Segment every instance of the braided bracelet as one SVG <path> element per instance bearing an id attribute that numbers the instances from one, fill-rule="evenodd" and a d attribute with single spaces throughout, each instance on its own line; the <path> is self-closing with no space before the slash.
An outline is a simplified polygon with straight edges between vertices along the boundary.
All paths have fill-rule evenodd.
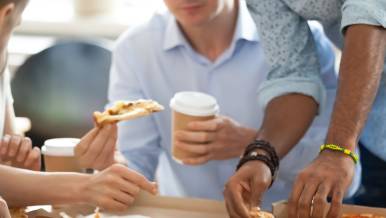
<path id="1" fill-rule="evenodd" d="M 269 187 L 271 187 L 276 178 L 278 169 L 279 169 L 279 159 L 277 154 L 274 148 L 269 144 L 271 143 L 261 140 L 255 140 L 255 141 L 248 145 L 238 164 L 236 168 L 236 172 L 240 168 L 246 163 L 250 161 L 260 161 L 266 164 L 270 170 L 271 172 L 272 177 L 272 181 Z M 258 149 L 263 150 L 268 154 L 266 155 L 260 154 L 256 151 L 254 151 Z"/>
<path id="2" fill-rule="evenodd" d="M 247 147 L 243 155 L 244 156 L 245 156 L 255 150 L 259 149 L 264 151 L 267 152 L 267 153 L 273 162 L 274 162 L 275 168 L 279 168 L 279 158 L 274 147 L 268 142 L 263 140 L 256 140 L 247 146 Z"/>

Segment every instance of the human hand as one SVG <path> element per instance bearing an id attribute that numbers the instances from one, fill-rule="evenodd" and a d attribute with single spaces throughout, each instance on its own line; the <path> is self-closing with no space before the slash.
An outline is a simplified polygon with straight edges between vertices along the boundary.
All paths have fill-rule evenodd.
<path id="1" fill-rule="evenodd" d="M 115 163 L 115 153 L 117 138 L 117 127 L 116 123 L 112 124 L 107 124 L 100 127 L 95 127 L 90 131 L 82 138 L 80 142 L 75 148 L 75 156 L 80 167 L 85 169 L 90 168 L 98 170 L 102 170 L 110 166 Z"/>
<path id="2" fill-rule="evenodd" d="M 0 197 L 0 218 L 11 218 L 11 215 L 10 215 L 8 207 L 6 201 Z"/>
<path id="3" fill-rule="evenodd" d="M 204 164 L 211 160 L 224 160 L 239 157 L 243 152 L 246 146 L 256 138 L 257 130 L 244 127 L 239 124 L 235 121 L 225 116 L 217 116 L 216 118 L 206 121 L 195 121 L 188 124 L 188 130 L 175 131 L 175 146 L 182 150 L 193 154 L 191 158 L 182 160 L 184 164 L 193 165 L 197 165 Z"/>
<path id="4" fill-rule="evenodd" d="M 141 189 L 155 195 L 158 193 L 156 184 L 149 181 L 142 175 L 120 164 L 114 164 L 106 169 L 88 178 L 81 186 L 80 195 L 82 195 L 84 202 L 89 202 L 108 211 L 125 211 L 132 204 L 133 204 Z"/>
<path id="5" fill-rule="evenodd" d="M 249 161 L 242 166 L 228 181 L 225 187 L 224 194 L 224 198 L 226 203 L 226 207 L 230 218 L 248 218 L 250 217 L 249 213 L 252 208 L 258 207 L 261 203 L 264 194 L 271 184 L 272 180 L 272 175 L 270 170 L 268 166 L 264 163 L 260 161 Z"/>
<path id="6" fill-rule="evenodd" d="M 355 169 L 353 160 L 349 157 L 337 152 L 325 150 L 307 167 L 300 173 L 295 181 L 294 186 L 289 201 L 289 217 L 298 218 L 323 218 L 328 211 L 327 218 L 336 218 L 340 217 L 341 207 L 345 192 L 351 183 L 353 178 Z M 331 206 L 329 210 L 328 209 L 327 197 L 331 197 Z"/>
<path id="7" fill-rule="evenodd" d="M 5 135 L 0 142 L 0 163 L 1 163 L 15 167 L 33 170 L 40 171 L 41 167 L 41 155 L 39 147 L 32 147 L 32 142 L 30 138 L 21 136 L 13 135 L 14 136 L 9 135 Z"/>

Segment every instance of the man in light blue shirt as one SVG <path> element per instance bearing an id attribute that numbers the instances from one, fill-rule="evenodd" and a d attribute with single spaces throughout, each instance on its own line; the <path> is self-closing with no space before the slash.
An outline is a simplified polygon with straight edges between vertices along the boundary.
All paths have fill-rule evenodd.
<path id="1" fill-rule="evenodd" d="M 119 40 L 114 52 L 109 91 L 109 102 L 120 100 L 153 99 L 166 106 L 177 91 L 198 91 L 211 94 L 218 100 L 221 114 L 213 122 L 221 122 L 223 127 L 215 133 L 215 138 L 207 146 L 216 141 L 218 146 L 207 149 L 215 152 L 203 152 L 202 158 L 198 158 L 189 165 L 181 165 L 173 160 L 171 154 L 171 112 L 169 108 L 162 112 L 146 118 L 124 122 L 119 125 L 119 148 L 128 161 L 128 166 L 138 171 L 150 179 L 157 177 L 161 194 L 167 195 L 206 198 L 221 200 L 225 183 L 235 170 L 239 157 L 246 145 L 255 139 L 264 118 L 264 109 L 257 103 L 257 90 L 266 79 L 269 71 L 255 26 L 244 1 L 230 0 L 202 1 L 204 2 L 164 0 L 171 12 L 163 12 L 155 15 L 146 23 L 125 33 Z M 264 207 L 268 208 L 272 202 L 287 198 L 297 172 L 317 156 L 319 145 L 324 141 L 337 80 L 334 71 L 334 56 L 331 46 L 317 25 L 313 25 L 314 32 L 321 64 L 322 80 L 329 92 L 325 109 L 312 124 L 305 136 L 284 158 L 277 180 L 264 199 Z M 353 184 L 351 191 L 355 191 L 358 184 L 357 179 Z M 209 134 L 204 131 L 196 131 L 200 134 Z M 303 117 L 301 111 L 298 116 Z"/>
<path id="2" fill-rule="evenodd" d="M 365 147 L 371 151 L 372 155 L 386 160 L 386 109 L 386 77 L 384 71 L 384 64 L 386 45 L 386 0 L 246 0 L 261 36 L 261 40 L 271 68 L 268 80 L 259 88 L 259 95 L 264 105 L 282 96 L 295 93 L 310 97 L 306 103 L 316 112 L 317 108 L 323 109 L 324 100 L 323 89 L 320 78 L 315 45 L 306 20 L 317 20 L 322 23 L 327 35 L 338 47 L 343 48 L 342 63 L 340 70 L 340 81 L 337 98 L 330 126 L 325 143 L 337 145 L 345 149 L 354 151 L 360 138 Z M 312 210 L 315 214 L 310 217 L 320 217 L 327 208 L 327 198 L 331 197 L 332 204 L 327 217 L 339 217 L 341 205 L 344 194 L 354 175 L 354 163 L 350 157 L 342 152 L 336 152 L 329 150 L 324 150 L 312 164 L 303 170 L 295 184 L 289 203 L 289 217 L 309 218 Z M 367 185 L 369 195 L 374 197 L 368 199 L 381 206 L 386 206 L 386 196 L 385 176 L 386 172 L 385 161 L 382 166 L 371 166 L 366 170 L 377 170 L 371 178 L 363 178 L 373 183 Z M 253 178 L 260 178 L 261 170 L 254 166 L 249 166 L 249 170 L 241 168 L 239 172 L 243 172 L 232 177 L 231 182 L 240 184 Z M 230 207 L 237 214 L 247 214 L 242 202 L 237 202 Z M 226 191 L 234 195 L 240 195 L 241 190 L 231 187 Z M 264 189 L 254 193 L 252 198 L 257 198 L 264 193 Z M 296 101 L 287 97 L 286 102 Z M 230 197 L 227 202 L 236 202 Z M 274 144 L 277 149 L 282 149 Z"/>

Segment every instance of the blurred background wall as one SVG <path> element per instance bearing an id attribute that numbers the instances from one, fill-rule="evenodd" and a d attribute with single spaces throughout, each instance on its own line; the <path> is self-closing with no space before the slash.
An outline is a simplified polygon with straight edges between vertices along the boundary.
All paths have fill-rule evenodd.
<path id="1" fill-rule="evenodd" d="M 154 11 L 163 6 L 161 0 L 31 0 L 24 13 L 22 25 L 17 28 L 9 46 L 9 66 L 13 76 L 13 91 L 17 116 L 26 117 L 31 121 L 32 127 L 26 135 L 31 137 L 36 145 L 42 145 L 45 139 L 57 137 L 80 137 L 93 126 L 92 114 L 93 110 L 102 110 L 106 102 L 109 66 L 111 61 L 111 50 L 114 42 L 122 32 L 148 19 Z M 28 126 L 25 120 L 19 120 L 19 126 Z"/>

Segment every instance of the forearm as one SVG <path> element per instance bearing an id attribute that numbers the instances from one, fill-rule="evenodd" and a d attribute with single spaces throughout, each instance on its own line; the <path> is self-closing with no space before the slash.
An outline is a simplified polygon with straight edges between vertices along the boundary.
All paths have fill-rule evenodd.
<path id="1" fill-rule="evenodd" d="M 355 149 L 361 131 L 365 123 L 378 89 L 380 80 L 382 75 L 385 55 L 386 39 L 386 30 L 381 27 L 365 25 L 355 25 L 348 27 L 345 37 L 345 46 L 343 52 L 339 78 L 339 85 L 338 92 L 326 141 L 329 143 L 334 143 L 352 150 Z"/>
<path id="2" fill-rule="evenodd" d="M 8 202 L 9 206 L 23 206 L 32 205 L 49 204 L 78 203 L 83 201 L 80 191 L 81 184 L 87 179 L 89 175 L 85 175 L 72 173 L 46 173 L 36 172 L 3 166 L 0 165 L 0 189 L 0 195 Z"/>
<path id="3" fill-rule="evenodd" d="M 290 95 L 281 96 L 274 99 L 267 105 L 265 112 L 265 116 L 257 138 L 270 142 L 275 148 L 280 158 L 282 158 L 297 144 L 304 135 L 308 129 L 317 113 L 318 105 L 312 97 L 299 94 L 288 94 Z"/>

